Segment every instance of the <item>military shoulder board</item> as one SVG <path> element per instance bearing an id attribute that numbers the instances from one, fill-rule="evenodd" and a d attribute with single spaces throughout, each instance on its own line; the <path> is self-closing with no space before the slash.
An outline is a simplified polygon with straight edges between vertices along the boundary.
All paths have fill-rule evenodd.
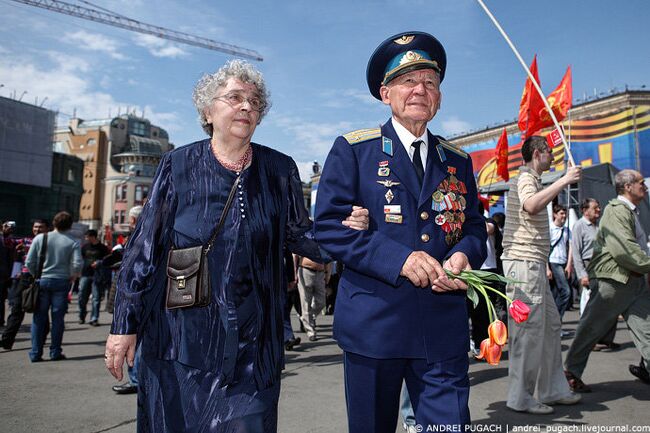
<path id="1" fill-rule="evenodd" d="M 462 150 L 451 143 L 438 136 L 437 137 L 440 145 L 444 147 L 446 149 L 464 158 L 468 158 L 468 154 Z"/>
<path id="2" fill-rule="evenodd" d="M 357 130 L 344 134 L 343 137 L 347 140 L 350 145 L 356 144 L 367 141 L 377 138 L 381 136 L 381 128 L 369 128 L 367 129 L 363 129 Z"/>

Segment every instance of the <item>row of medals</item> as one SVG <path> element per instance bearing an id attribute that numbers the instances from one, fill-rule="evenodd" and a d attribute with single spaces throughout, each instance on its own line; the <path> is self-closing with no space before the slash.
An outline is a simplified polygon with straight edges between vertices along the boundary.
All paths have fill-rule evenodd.
<path id="1" fill-rule="evenodd" d="M 462 234 L 462 226 L 465 220 L 465 212 L 467 202 L 463 194 L 467 194 L 467 189 L 465 183 L 457 179 L 455 175 L 456 169 L 452 166 L 448 167 L 449 176 L 440 183 L 435 191 L 432 195 L 432 210 L 439 212 L 433 220 L 439 225 L 445 233 L 445 242 L 449 245 L 453 245 L 460 241 Z"/>
<path id="2" fill-rule="evenodd" d="M 467 192 L 465 183 L 457 179 L 454 167 L 448 167 L 449 173 L 449 177 L 443 180 L 432 195 L 432 210 L 438 212 L 434 219 L 435 223 L 446 233 L 445 238 L 445 242 L 450 245 L 457 243 L 462 236 L 462 225 L 465 220 L 464 209 L 465 211 L 467 203 L 464 196 Z M 388 189 L 385 194 L 385 198 L 388 205 L 384 207 L 385 213 L 385 221 L 388 223 L 396 223 L 400 224 L 404 221 L 401 212 L 401 206 L 395 205 L 390 205 L 395 196 L 391 188 L 401 183 L 394 181 L 388 179 L 376 181 Z M 379 162 L 378 176 L 382 177 L 386 177 L 390 175 L 390 169 L 388 166 L 388 161 Z"/>

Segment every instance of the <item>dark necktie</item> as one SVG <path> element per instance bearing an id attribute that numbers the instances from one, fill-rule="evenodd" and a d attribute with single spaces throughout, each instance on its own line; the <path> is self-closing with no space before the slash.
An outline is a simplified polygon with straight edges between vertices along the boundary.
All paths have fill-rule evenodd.
<path id="1" fill-rule="evenodd" d="M 420 153 L 420 147 L 423 143 L 423 141 L 419 140 L 412 143 L 411 145 L 414 149 L 413 159 L 413 163 L 415 168 L 416 174 L 419 180 L 420 185 L 422 185 L 424 173 L 423 165 Z"/>

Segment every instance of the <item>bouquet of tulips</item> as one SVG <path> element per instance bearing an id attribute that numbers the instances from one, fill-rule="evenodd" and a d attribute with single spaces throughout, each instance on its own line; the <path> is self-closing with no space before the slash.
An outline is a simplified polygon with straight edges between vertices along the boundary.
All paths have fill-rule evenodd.
<path id="1" fill-rule="evenodd" d="M 487 306 L 490 322 L 488 329 L 489 338 L 482 341 L 480 345 L 480 353 L 475 357 L 478 359 L 485 359 L 490 365 L 498 365 L 502 352 L 502 347 L 507 343 L 507 329 L 505 324 L 496 318 L 496 311 L 494 306 L 488 296 L 488 290 L 504 298 L 508 304 L 508 311 L 510 315 L 516 323 L 521 323 L 527 320 L 530 310 L 526 304 L 519 300 L 513 300 L 491 286 L 492 285 L 502 283 L 517 283 L 514 280 L 491 272 L 478 270 L 463 270 L 459 275 L 453 274 L 450 270 L 445 270 L 449 278 L 459 279 L 468 285 L 467 296 L 472 302 L 475 308 L 478 303 L 482 294 Z"/>

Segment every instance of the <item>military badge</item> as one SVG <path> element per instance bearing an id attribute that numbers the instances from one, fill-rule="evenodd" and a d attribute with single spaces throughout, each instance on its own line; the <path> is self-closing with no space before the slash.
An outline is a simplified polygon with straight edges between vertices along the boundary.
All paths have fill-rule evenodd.
<path id="1" fill-rule="evenodd" d="M 401 214 L 401 205 L 385 205 L 384 208 L 384 213 L 387 214 Z"/>
<path id="2" fill-rule="evenodd" d="M 443 145 L 442 147 L 439 143 L 436 147 L 440 160 L 440 161 L 444 163 L 446 160 L 447 159 L 444 150 Z"/>
<path id="3" fill-rule="evenodd" d="M 467 202 L 466 201 L 465 197 L 461 195 L 458 200 L 460 206 L 460 210 L 463 211 L 466 209 Z"/>
<path id="4" fill-rule="evenodd" d="M 390 204 L 394 197 L 394 195 L 391 189 L 388 189 L 388 190 L 385 195 L 385 198 L 388 204 Z"/>
<path id="5" fill-rule="evenodd" d="M 390 168 L 386 167 L 379 167 L 378 172 L 378 176 L 382 177 L 386 177 L 390 175 Z"/>
<path id="6" fill-rule="evenodd" d="M 392 141 L 390 138 L 386 137 L 382 137 L 382 152 L 392 157 L 393 155 L 393 146 Z"/>
<path id="7" fill-rule="evenodd" d="M 385 222 L 388 223 L 402 224 L 403 220 L 403 215 L 387 214 L 385 216 Z"/>
<path id="8" fill-rule="evenodd" d="M 432 195 L 432 210 L 440 212 L 446 209 L 446 206 L 444 202 L 445 196 L 445 194 L 439 190 L 436 190 Z"/>
<path id="9" fill-rule="evenodd" d="M 415 36 L 413 35 L 404 35 L 399 38 L 394 40 L 395 43 L 401 45 L 406 45 L 412 42 L 415 38 Z"/>
<path id="10" fill-rule="evenodd" d="M 378 183 L 388 188 L 390 188 L 393 186 L 400 185 L 400 182 L 397 182 L 389 179 L 387 180 L 379 181 L 381 180 L 375 181 Z"/>

